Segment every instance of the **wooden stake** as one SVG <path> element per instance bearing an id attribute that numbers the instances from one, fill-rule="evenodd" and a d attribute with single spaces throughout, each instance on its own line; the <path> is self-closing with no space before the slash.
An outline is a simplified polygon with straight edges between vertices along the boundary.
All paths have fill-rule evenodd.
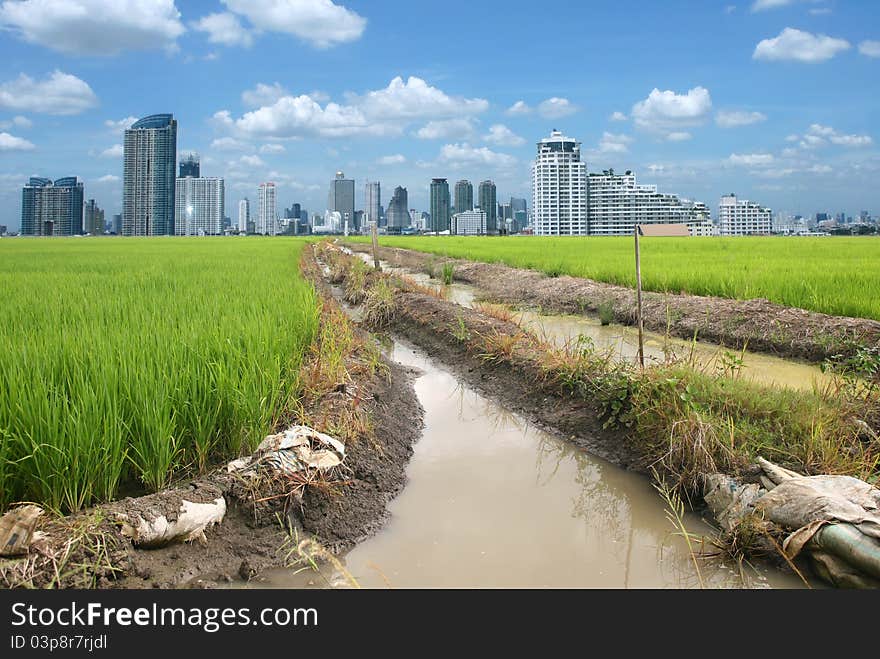
<path id="1" fill-rule="evenodd" d="M 373 251 L 374 267 L 376 270 L 380 270 L 380 263 L 378 253 L 378 245 L 377 226 L 377 222 L 373 221 L 371 225 L 372 247 Z"/>
<path id="2" fill-rule="evenodd" d="M 644 368 L 643 326 L 642 311 L 642 286 L 640 256 L 640 235 L 639 226 L 635 225 L 634 233 L 635 243 L 635 260 L 636 266 L 637 300 L 638 345 L 638 351 L 640 366 Z"/>

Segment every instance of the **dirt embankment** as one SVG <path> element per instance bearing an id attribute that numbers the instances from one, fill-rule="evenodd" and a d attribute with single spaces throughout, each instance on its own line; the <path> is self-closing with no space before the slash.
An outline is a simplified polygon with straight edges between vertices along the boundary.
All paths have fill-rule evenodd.
<path id="1" fill-rule="evenodd" d="M 646 292 L 643 296 L 643 316 L 646 329 L 689 339 L 696 338 L 730 347 L 820 362 L 838 355 L 851 356 L 860 346 L 871 347 L 880 346 L 880 321 L 840 317 L 783 306 L 761 299 L 743 301 L 712 297 Z M 500 265 L 445 258 L 412 250 L 382 247 L 379 256 L 393 265 L 436 274 L 444 262 L 454 263 L 454 279 L 476 286 L 487 300 L 505 304 L 537 308 L 546 312 L 572 314 L 597 314 L 602 307 L 611 311 L 615 322 L 628 325 L 636 324 L 636 294 L 632 289 L 569 276 L 551 277 L 535 271 Z M 370 245 L 354 243 L 348 246 L 357 251 L 369 252 Z"/>
<path id="2" fill-rule="evenodd" d="M 387 502 L 405 485 L 405 467 L 421 432 L 423 412 L 412 385 L 414 374 L 382 357 L 366 334 L 352 327 L 317 274 L 319 270 L 311 250 L 303 250 L 303 272 L 315 282 L 323 300 L 322 327 L 335 330 L 321 335 L 301 374 L 307 388 L 303 409 L 280 421 L 279 429 L 302 423 L 343 440 L 347 449 L 343 468 L 330 478 L 312 478 L 308 483 L 272 478 L 249 482 L 227 473 L 225 468 L 154 495 L 119 500 L 63 518 L 46 518 L 37 526 L 42 538 L 32 543 L 29 554 L 17 559 L 0 559 L 0 587 L 155 588 L 212 587 L 218 582 L 251 578 L 263 570 L 285 564 L 286 553 L 295 546 L 278 521 L 288 519 L 292 528 L 315 535 L 328 550 L 339 551 L 372 534 L 384 521 Z M 138 549 L 120 532 L 119 515 L 140 515 L 149 521 L 165 514 L 169 522 L 177 520 L 182 501 L 206 504 L 225 499 L 226 513 L 222 523 L 208 528 L 202 541 L 177 543 L 156 549 Z M 319 343 L 323 340 L 345 343 L 334 355 L 342 360 L 329 372 L 327 352 Z"/>

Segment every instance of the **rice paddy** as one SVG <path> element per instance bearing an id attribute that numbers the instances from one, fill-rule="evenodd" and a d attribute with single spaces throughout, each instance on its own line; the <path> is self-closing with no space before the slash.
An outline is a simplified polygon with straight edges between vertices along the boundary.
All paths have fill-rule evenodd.
<path id="1" fill-rule="evenodd" d="M 643 285 L 646 290 L 744 299 L 765 298 L 775 303 L 834 315 L 880 319 L 880 238 L 826 237 L 822 238 L 744 237 L 737 238 L 645 238 L 641 240 Z M 566 274 L 629 287 L 635 286 L 633 240 L 629 238 L 605 237 L 407 237 L 381 236 L 382 246 L 404 247 L 445 256 L 533 269 L 555 276 Z"/>
<path id="2" fill-rule="evenodd" d="M 66 512 L 115 497 L 121 489 L 159 489 L 177 475 L 197 472 L 252 448 L 297 401 L 299 367 L 317 331 L 319 314 L 315 290 L 299 275 L 298 260 L 304 241 L 293 239 L 96 239 L 0 240 L 0 279 L 3 283 L 3 302 L 0 306 L 0 510 L 13 501 L 32 500 Z"/>

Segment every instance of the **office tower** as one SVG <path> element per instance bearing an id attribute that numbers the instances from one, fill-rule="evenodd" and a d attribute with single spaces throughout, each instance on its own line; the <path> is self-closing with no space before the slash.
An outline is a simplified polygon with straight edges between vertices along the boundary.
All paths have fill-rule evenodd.
<path id="1" fill-rule="evenodd" d="M 532 180 L 534 231 L 536 235 L 584 235 L 588 233 L 587 180 L 586 164 L 580 160 L 580 143 L 572 138 L 566 137 L 559 131 L 553 130 L 548 138 L 543 138 L 537 145 L 537 154 L 532 169 Z"/>
<path id="2" fill-rule="evenodd" d="M 380 182 L 370 182 L 368 181 L 365 186 L 365 209 L 367 222 L 376 222 L 378 226 L 383 226 L 381 207 L 381 189 Z"/>
<path id="3" fill-rule="evenodd" d="M 250 207 L 248 198 L 245 198 L 239 201 L 238 229 L 239 233 L 248 233 L 248 225 L 250 222 Z"/>
<path id="4" fill-rule="evenodd" d="M 399 233 L 401 229 L 410 226 L 411 223 L 408 208 L 408 196 L 407 189 L 399 186 L 395 188 L 392 198 L 388 203 L 387 216 L 387 228 L 390 233 Z"/>
<path id="5" fill-rule="evenodd" d="M 94 199 L 90 199 L 85 204 L 83 216 L 83 232 L 92 235 L 103 235 L 105 230 L 104 218 L 105 216 L 104 211 L 98 207 Z"/>
<path id="6" fill-rule="evenodd" d="M 124 146 L 123 212 L 122 235 L 131 236 L 174 235 L 177 125 L 171 114 L 159 114 L 146 117 L 138 121 L 125 131 Z"/>
<path id="7" fill-rule="evenodd" d="M 660 193 L 655 185 L 638 185 L 634 174 L 630 171 L 616 175 L 613 170 L 588 174 L 588 222 L 590 235 L 632 235 L 636 224 L 653 224 L 664 223 L 687 224 L 692 235 L 707 235 L 711 233 L 710 211 L 705 204 L 680 198 L 674 194 Z"/>
<path id="8" fill-rule="evenodd" d="M 487 215 L 485 211 L 480 209 L 473 209 L 454 214 L 452 218 L 452 225 L 450 233 L 454 235 L 486 235 L 486 221 Z"/>
<path id="9" fill-rule="evenodd" d="M 195 153 L 190 153 L 180 160 L 179 167 L 179 178 L 193 177 L 198 179 L 200 176 L 200 162 L 199 155 Z"/>
<path id="10" fill-rule="evenodd" d="M 328 210 L 332 211 L 339 212 L 341 220 L 341 226 L 345 227 L 346 221 L 350 231 L 358 231 L 360 227 L 356 224 L 355 211 L 355 181 L 352 179 L 346 179 L 342 171 L 337 171 L 335 179 L 331 182 L 328 200 Z"/>
<path id="11" fill-rule="evenodd" d="M 772 226 L 772 210 L 750 201 L 737 199 L 736 195 L 732 193 L 721 197 L 719 208 L 719 216 L 720 232 L 722 236 L 763 235 L 770 234 Z"/>
<path id="12" fill-rule="evenodd" d="M 116 235 L 121 235 L 122 229 L 122 213 L 118 214 L 114 214 L 112 221 L 111 232 Z"/>
<path id="13" fill-rule="evenodd" d="M 497 211 L 497 190 L 493 181 L 489 180 L 485 180 L 479 184 L 478 193 L 478 208 L 486 212 L 486 233 L 491 235 L 498 233 Z"/>
<path id="14" fill-rule="evenodd" d="M 474 209 L 473 186 L 468 180 L 460 180 L 455 184 L 454 209 L 455 214 Z"/>
<path id="15" fill-rule="evenodd" d="M 31 177 L 22 190 L 21 234 L 28 236 L 69 236 L 83 233 L 83 183 L 78 181 L 76 177 L 67 177 L 58 179 L 53 183 L 49 178 Z"/>
<path id="16" fill-rule="evenodd" d="M 447 179 L 443 178 L 433 178 L 430 187 L 430 214 L 431 218 L 429 226 L 429 231 L 434 232 L 441 232 L 448 231 L 450 227 L 450 197 Z"/>
<path id="17" fill-rule="evenodd" d="M 175 235 L 188 236 L 211 235 L 221 235 L 223 231 L 223 222 L 225 215 L 225 189 L 224 178 L 197 177 L 188 176 L 184 178 L 177 178 L 175 190 Z"/>
<path id="18" fill-rule="evenodd" d="M 276 235 L 278 231 L 277 225 L 276 202 L 276 188 L 274 182 L 266 182 L 259 185 L 258 200 L 258 214 L 256 219 L 254 232 L 263 235 Z"/>

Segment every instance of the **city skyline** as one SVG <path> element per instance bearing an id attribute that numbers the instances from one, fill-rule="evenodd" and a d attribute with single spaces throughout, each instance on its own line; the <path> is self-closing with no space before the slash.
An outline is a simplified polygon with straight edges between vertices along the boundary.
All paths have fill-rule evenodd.
<path id="1" fill-rule="evenodd" d="M 874 184 L 880 171 L 877 136 L 880 34 L 872 33 L 880 8 L 868 3 L 793 0 L 770 3 L 642 3 L 637 18 L 601 5 L 567 7 L 566 21 L 590 39 L 559 39 L 552 57 L 543 49 L 541 36 L 557 26 L 560 16 L 540 9 L 489 2 L 467 8 L 476 21 L 456 27 L 461 38 L 482 33 L 478 26 L 491 19 L 504 37 L 473 56 L 445 49 L 442 35 L 423 31 L 430 8 L 396 3 L 272 1 L 281 19 L 272 24 L 255 8 L 215 1 L 146 3 L 121 13 L 102 0 L 74 0 L 102 19 L 97 32 L 65 12 L 43 12 L 38 23 L 22 19 L 30 0 L 10 0 L 0 12 L 4 58 L 0 62 L 0 224 L 19 228 L 22 185 L 32 176 L 77 176 L 109 216 L 122 213 L 122 133 L 136 118 L 171 111 L 180 125 L 179 151 L 201 153 L 203 167 L 226 179 L 230 204 L 253 194 L 261 181 L 276 181 L 281 208 L 296 200 L 315 210 L 325 204 L 328 174 L 342 169 L 358 181 L 356 207 L 363 208 L 363 180 L 381 181 L 408 189 L 411 206 L 428 209 L 430 178 L 495 180 L 500 197 L 530 197 L 530 167 L 536 142 L 554 127 L 581 140 L 588 171 L 631 170 L 661 190 L 708 203 L 715 216 L 720 195 L 733 192 L 779 211 L 803 214 L 880 212 Z M 403 63 L 388 36 L 402 30 L 421 34 Z M 676 43 L 660 25 L 689 36 Z"/>

